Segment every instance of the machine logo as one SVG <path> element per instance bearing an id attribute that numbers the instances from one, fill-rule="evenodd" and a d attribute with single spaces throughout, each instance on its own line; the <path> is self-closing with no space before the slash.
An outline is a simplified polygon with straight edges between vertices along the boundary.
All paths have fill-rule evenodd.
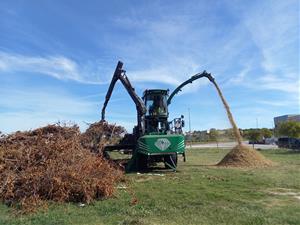
<path id="1" fill-rule="evenodd" d="M 163 151 L 167 149 L 171 144 L 169 140 L 165 138 L 159 138 L 161 139 L 157 139 L 156 143 L 155 141 L 155 146 L 161 150 Z"/>

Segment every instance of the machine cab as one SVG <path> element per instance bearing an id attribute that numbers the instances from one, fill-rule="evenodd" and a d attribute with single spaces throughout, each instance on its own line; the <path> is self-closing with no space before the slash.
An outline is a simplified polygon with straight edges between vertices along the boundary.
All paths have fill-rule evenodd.
<path id="1" fill-rule="evenodd" d="M 143 99 L 146 107 L 145 124 L 145 128 L 146 133 L 150 134 L 151 133 L 166 133 L 169 128 L 167 118 L 168 120 L 168 103 L 167 105 L 168 94 L 169 90 L 155 89 L 151 89 L 153 90 L 145 90 L 144 92 Z"/>
<path id="2" fill-rule="evenodd" d="M 143 99 L 147 110 L 146 112 L 146 116 L 155 117 L 167 117 L 168 115 L 168 109 L 167 102 L 168 94 L 168 90 L 155 89 L 153 90 L 147 90 L 144 92 Z"/>

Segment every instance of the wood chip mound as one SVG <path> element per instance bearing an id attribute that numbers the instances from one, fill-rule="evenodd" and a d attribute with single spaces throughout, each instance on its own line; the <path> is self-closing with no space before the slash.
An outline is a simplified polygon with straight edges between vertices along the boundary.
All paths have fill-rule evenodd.
<path id="1" fill-rule="evenodd" d="M 81 202 L 88 203 L 96 199 L 102 199 L 113 195 L 115 188 L 115 184 L 123 178 L 123 171 L 119 170 L 114 164 L 106 160 L 99 154 L 92 153 L 90 148 L 87 146 L 88 140 L 94 140 L 94 145 L 100 145 L 109 140 L 100 133 L 98 133 L 98 142 L 92 137 L 88 137 L 88 133 L 81 134 L 78 126 L 75 125 L 70 127 L 57 125 L 50 125 L 32 131 L 18 132 L 0 137 L 0 200 L 6 204 L 18 207 L 26 212 L 34 211 L 39 206 L 43 204 L 48 200 L 52 200 L 58 202 Z M 102 127 L 107 136 L 113 129 L 114 125 L 104 124 L 97 123 L 97 127 Z"/>
<path id="2" fill-rule="evenodd" d="M 273 162 L 267 159 L 261 154 L 255 150 L 243 145 L 236 145 L 217 165 L 217 166 L 230 167 L 265 167 L 272 166 Z"/>

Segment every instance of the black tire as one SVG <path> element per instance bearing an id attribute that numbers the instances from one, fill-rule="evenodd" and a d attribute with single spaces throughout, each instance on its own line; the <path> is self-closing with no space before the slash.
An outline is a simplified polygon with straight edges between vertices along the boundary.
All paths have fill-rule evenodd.
<path id="1" fill-rule="evenodd" d="M 108 152 L 106 151 L 103 152 L 103 157 L 108 160 L 112 159 L 111 158 Z"/>
<path id="2" fill-rule="evenodd" d="M 173 154 L 164 156 L 165 167 L 168 169 L 173 169 L 177 167 L 177 162 L 178 160 L 177 153 L 175 153 Z"/>
<path id="3" fill-rule="evenodd" d="M 148 157 L 146 155 L 142 154 L 138 154 L 137 160 L 138 170 L 139 171 L 146 171 L 148 168 Z"/>

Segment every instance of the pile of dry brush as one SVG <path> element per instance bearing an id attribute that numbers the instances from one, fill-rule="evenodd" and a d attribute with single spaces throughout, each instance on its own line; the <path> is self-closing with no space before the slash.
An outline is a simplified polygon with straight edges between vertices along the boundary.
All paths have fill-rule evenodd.
<path id="1" fill-rule="evenodd" d="M 114 191 L 115 184 L 123 178 L 123 172 L 112 163 L 103 158 L 101 152 L 105 144 L 117 141 L 125 131 L 123 127 L 108 124 L 108 123 L 96 122 L 98 123 L 91 124 L 85 133 L 81 134 L 78 126 L 50 125 L 32 131 L 18 132 L 8 135 L 2 135 L 0 139 L 0 199 L 8 205 L 17 206 L 26 211 L 30 211 L 41 205 L 47 200 L 51 200 L 59 202 L 84 202 L 88 203 L 95 199 L 99 199 L 111 196 Z"/>

